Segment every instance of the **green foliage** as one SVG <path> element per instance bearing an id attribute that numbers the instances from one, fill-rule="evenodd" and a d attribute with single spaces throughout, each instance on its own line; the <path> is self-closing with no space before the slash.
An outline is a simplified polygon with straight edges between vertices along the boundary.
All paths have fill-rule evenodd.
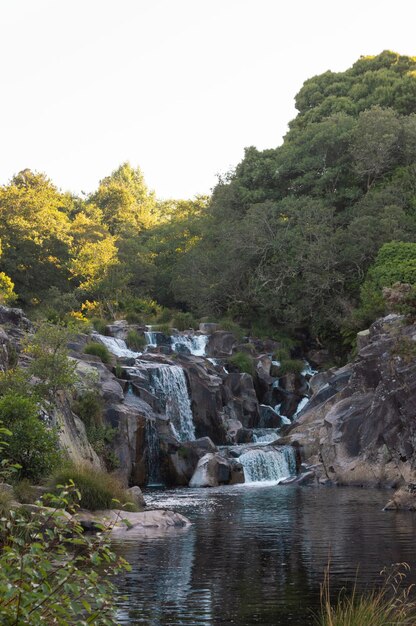
<path id="1" fill-rule="evenodd" d="M 292 359 L 285 359 L 280 362 L 279 371 L 279 376 L 283 376 L 287 374 L 300 374 L 306 366 L 303 361 Z"/>
<path id="2" fill-rule="evenodd" d="M 397 338 L 392 348 L 391 352 L 392 354 L 400 357 L 404 362 L 408 364 L 416 360 L 416 342 L 410 337 L 402 336 Z"/>
<path id="3" fill-rule="evenodd" d="M 92 324 L 95 331 L 96 330 L 99 334 L 103 335 L 107 335 L 107 324 L 108 324 L 106 320 L 99 318 L 92 318 L 91 321 Z"/>
<path id="4" fill-rule="evenodd" d="M 240 372 L 249 374 L 254 376 L 254 369 L 253 360 L 251 356 L 245 352 L 237 352 L 228 358 L 228 362 L 233 366 L 237 368 Z"/>
<path id="5" fill-rule="evenodd" d="M 227 331 L 233 334 L 237 339 L 241 341 L 245 337 L 245 332 L 243 328 L 237 323 L 230 319 L 224 318 L 219 321 L 219 325 L 222 330 Z"/>
<path id="6" fill-rule="evenodd" d="M 32 419 L 37 417 L 39 412 L 38 408 L 34 399 L 30 397 L 20 395 L 14 392 L 9 392 L 0 397 L 0 420 L 8 427 L 13 427 L 14 423 L 20 420 Z"/>
<path id="7" fill-rule="evenodd" d="M 172 322 L 173 327 L 180 331 L 183 331 L 191 329 L 195 329 L 199 326 L 197 322 L 191 313 L 187 312 L 176 312 L 173 317 Z"/>
<path id="8" fill-rule="evenodd" d="M 79 492 L 70 484 L 56 496 L 48 496 L 53 508 L 40 508 L 30 515 L 19 508 L 0 518 L 0 620 L 2 624 L 10 624 L 35 626 L 42 623 L 63 626 L 92 623 L 103 626 L 109 626 L 115 623 L 114 593 L 115 589 L 112 578 L 130 566 L 122 559 L 118 558 L 110 549 L 109 532 L 104 529 L 92 537 L 86 536 L 74 515 L 78 506 Z M 62 515 L 63 507 L 72 511 L 69 516 Z"/>
<path id="9" fill-rule="evenodd" d="M 90 342 L 85 345 L 84 349 L 84 353 L 96 356 L 100 358 L 102 362 L 108 364 L 111 360 L 111 356 L 106 346 L 97 342 Z"/>
<path id="10" fill-rule="evenodd" d="M 52 478 L 51 487 L 55 490 L 59 490 L 59 485 L 73 481 L 76 488 L 81 492 L 80 502 L 80 506 L 89 510 L 99 510 L 115 508 L 119 508 L 123 505 L 129 502 L 128 495 L 116 477 L 101 470 L 94 469 L 90 467 L 74 466 L 67 466 L 56 471 Z"/>
<path id="11" fill-rule="evenodd" d="M 60 461 L 60 455 L 58 445 L 58 438 L 56 432 L 52 429 L 47 428 L 43 422 L 37 417 L 30 416 L 23 419 L 18 419 L 12 425 L 12 434 L 7 441 L 7 457 L 12 463 L 20 465 L 17 474 L 19 478 L 27 478 L 34 482 L 39 481 L 48 476 Z"/>
<path id="12" fill-rule="evenodd" d="M 131 350 L 138 351 L 142 351 L 146 344 L 146 341 L 144 335 L 140 335 L 136 330 L 131 329 L 128 332 L 125 340 L 127 345 Z"/>
<path id="13" fill-rule="evenodd" d="M 13 491 L 16 498 L 18 502 L 25 504 L 30 504 L 34 503 L 38 498 L 37 492 L 34 488 L 29 479 L 25 478 L 19 480 L 13 484 Z"/>
<path id="14" fill-rule="evenodd" d="M 0 481 L 0 517 L 8 516 L 10 512 L 13 499 L 13 494 L 7 489 L 3 486 Z"/>
<path id="15" fill-rule="evenodd" d="M 47 399 L 50 403 L 55 404 L 58 392 L 67 392 L 72 389 L 77 379 L 75 372 L 75 363 L 68 358 L 67 344 L 72 335 L 70 331 L 62 326 L 48 323 L 43 323 L 38 326 L 35 335 L 26 341 L 25 352 L 32 358 L 27 372 L 35 378 L 35 387 L 40 396 Z"/>
<path id="16" fill-rule="evenodd" d="M 72 406 L 72 410 L 81 418 L 87 428 L 88 427 L 102 424 L 103 400 L 97 393 L 92 390 L 88 390 L 76 399 Z"/>

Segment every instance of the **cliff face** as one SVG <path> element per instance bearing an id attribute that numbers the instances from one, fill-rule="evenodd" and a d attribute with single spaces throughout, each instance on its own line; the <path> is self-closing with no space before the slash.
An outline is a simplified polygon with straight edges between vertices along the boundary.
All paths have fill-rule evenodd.
<path id="1" fill-rule="evenodd" d="M 339 484 L 352 485 L 393 486 L 416 481 L 416 326 L 407 324 L 402 316 L 390 315 L 375 322 L 366 333 L 360 333 L 358 345 L 359 349 L 356 359 L 344 368 L 317 375 L 311 382 L 314 394 L 294 424 L 288 430 L 285 441 L 299 446 L 304 460 L 315 465 L 316 472 L 322 483 L 328 479 Z"/>

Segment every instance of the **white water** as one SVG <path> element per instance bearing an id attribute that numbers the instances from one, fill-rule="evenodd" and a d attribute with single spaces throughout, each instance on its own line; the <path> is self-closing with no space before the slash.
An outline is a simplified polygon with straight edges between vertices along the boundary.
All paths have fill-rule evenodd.
<path id="1" fill-rule="evenodd" d="M 156 424 L 154 420 L 147 419 L 146 422 L 146 432 L 145 430 L 146 439 L 147 455 L 148 485 L 157 485 L 161 483 L 160 470 L 160 445 L 159 436 Z"/>
<path id="2" fill-rule="evenodd" d="M 296 463 L 293 448 L 287 446 L 280 449 L 275 448 L 268 450 L 258 449 L 252 449 L 245 452 L 239 457 L 239 461 L 243 465 L 245 481 L 246 483 L 261 482 L 277 482 L 296 474 Z"/>
<path id="3" fill-rule="evenodd" d="M 135 352 L 129 349 L 126 344 L 124 340 L 112 337 L 101 335 L 97 333 L 92 334 L 93 339 L 106 346 L 111 353 L 117 357 L 125 357 L 132 358 L 136 359 L 141 353 Z"/>
<path id="4" fill-rule="evenodd" d="M 180 366 L 161 365 L 150 370 L 152 392 L 159 398 L 165 410 L 166 415 L 170 420 L 176 435 L 180 441 L 184 441 L 195 440 L 195 431 L 191 406 L 184 370 Z"/>
<path id="5" fill-rule="evenodd" d="M 279 429 L 265 428 L 259 428 L 257 429 L 253 429 L 253 441 L 257 443 L 269 443 L 275 441 L 279 438 Z"/>
<path id="6" fill-rule="evenodd" d="M 145 339 L 147 347 L 157 347 L 157 333 L 149 330 L 144 332 Z"/>
<path id="7" fill-rule="evenodd" d="M 294 419 L 297 416 L 308 403 L 309 402 L 309 398 L 308 397 L 304 397 L 299 403 L 297 407 L 296 411 L 294 415 Z"/>
<path id="8" fill-rule="evenodd" d="M 177 352 L 179 346 L 183 346 L 187 348 L 192 355 L 199 356 L 205 356 L 206 352 L 206 347 L 208 340 L 208 335 L 174 335 L 171 337 L 172 343 L 172 349 Z"/>

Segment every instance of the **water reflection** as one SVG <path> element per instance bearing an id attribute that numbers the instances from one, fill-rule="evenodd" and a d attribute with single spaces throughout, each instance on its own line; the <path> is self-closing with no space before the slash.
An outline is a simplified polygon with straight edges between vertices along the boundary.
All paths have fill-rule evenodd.
<path id="1" fill-rule="evenodd" d="M 357 579 L 359 589 L 374 582 L 383 566 L 393 562 L 406 561 L 414 565 L 415 516 L 410 513 L 386 513 L 381 510 L 388 496 L 385 492 L 350 489 L 320 489 L 280 486 L 251 488 L 238 486 L 207 490 L 180 490 L 160 493 L 153 497 L 153 507 L 167 505 L 188 516 L 194 525 L 184 533 L 120 544 L 115 547 L 133 566 L 133 570 L 118 581 L 120 592 L 128 595 L 128 601 L 120 601 L 119 623 L 155 626 L 191 624 L 198 625 L 236 624 L 244 626 L 258 624 L 306 626 L 313 623 L 312 611 L 317 610 L 319 603 L 319 585 L 330 556 L 333 593 Z"/>

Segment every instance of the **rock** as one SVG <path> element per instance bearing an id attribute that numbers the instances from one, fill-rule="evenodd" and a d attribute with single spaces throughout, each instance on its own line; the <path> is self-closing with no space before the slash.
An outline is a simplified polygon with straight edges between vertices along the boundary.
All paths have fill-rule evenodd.
<path id="1" fill-rule="evenodd" d="M 363 348 L 367 346 L 370 340 L 370 331 L 371 330 L 367 329 L 357 333 L 357 350 L 359 351 L 363 349 Z"/>
<path id="2" fill-rule="evenodd" d="M 199 324 L 199 331 L 205 334 L 211 334 L 218 330 L 219 328 L 219 324 L 215 323 L 211 323 L 205 322 Z"/>
<path id="3" fill-rule="evenodd" d="M 231 333 L 227 331 L 218 330 L 209 335 L 209 337 L 206 348 L 206 352 L 207 356 L 212 357 L 222 357 L 231 356 L 234 348 L 237 342 L 235 336 Z"/>
<path id="4" fill-rule="evenodd" d="M 128 495 L 129 501 L 130 501 L 141 509 L 143 509 L 146 505 L 146 503 L 143 494 L 139 486 L 134 486 L 126 490 Z"/>
<path id="5" fill-rule="evenodd" d="M 319 388 L 284 438 L 284 443 L 299 443 L 303 459 L 310 462 L 321 461 L 327 478 L 338 484 L 393 487 L 408 482 L 416 482 L 416 449 L 414 425 L 416 418 L 416 358 L 412 349 L 406 351 L 406 346 L 413 346 L 414 325 L 406 325 L 402 316 L 390 315 L 373 323 L 366 335 L 368 341 L 360 350 L 356 359 L 349 366 L 333 372 L 325 385 Z"/>
<path id="6" fill-rule="evenodd" d="M 400 510 L 415 511 L 416 509 L 416 484 L 411 484 L 404 487 L 402 487 L 395 492 L 392 499 L 387 503 L 383 510 L 388 511 L 396 511 Z"/>
<path id="7" fill-rule="evenodd" d="M 226 408 L 227 417 L 240 421 L 245 428 L 254 428 L 258 426 L 260 417 L 259 411 L 259 407 L 251 375 L 244 373 L 230 373 L 224 380 L 222 389 L 223 403 Z"/>
<path id="8" fill-rule="evenodd" d="M 89 388 L 91 385 L 91 381 L 95 381 L 100 394 L 106 402 L 115 403 L 120 402 L 124 399 L 124 395 L 122 387 L 117 381 L 115 377 L 106 367 L 101 361 L 97 362 L 88 362 L 76 360 L 76 372 L 81 380 L 79 387 Z M 81 382 L 85 380 L 86 384 Z"/>
<path id="9" fill-rule="evenodd" d="M 260 405 L 260 413 L 259 428 L 279 428 L 283 425 L 283 421 L 280 415 L 270 406 L 264 405 Z"/>
<path id="10" fill-rule="evenodd" d="M 97 469 L 101 469 L 101 462 L 99 458 L 88 440 L 84 424 L 81 419 L 72 412 L 69 400 L 61 395 L 57 399 L 57 405 L 49 417 L 53 426 L 55 426 L 58 434 L 60 446 L 66 453 L 71 460 L 77 465 L 81 465 L 86 463 Z"/>
<path id="11" fill-rule="evenodd" d="M 172 444 L 162 444 L 162 475 L 167 485 L 188 485 L 194 473 L 200 459 L 208 453 L 212 454 L 217 452 L 217 448 L 207 436 L 194 441 Z"/>
<path id="12" fill-rule="evenodd" d="M 189 483 L 189 487 L 214 487 L 220 484 L 225 484 L 229 482 L 231 477 L 231 472 L 230 465 L 224 458 L 217 454 L 207 453 L 199 461 L 196 469 Z"/>
<path id="13" fill-rule="evenodd" d="M 167 510 L 152 510 L 141 512 L 129 512 L 122 510 L 107 510 L 90 512 L 81 510 L 76 515 L 77 520 L 84 525 L 88 523 L 96 525 L 101 524 L 108 528 L 114 538 L 118 538 L 122 539 L 146 536 L 162 536 L 167 532 L 180 530 L 189 527 L 191 523 L 188 518 L 178 513 Z"/>
<path id="14" fill-rule="evenodd" d="M 21 330 L 29 332 L 33 330 L 33 326 L 29 319 L 25 316 L 22 310 L 18 308 L 12 308 L 0 305 L 0 325 L 9 325 L 12 327 L 16 327 Z"/>
<path id="15" fill-rule="evenodd" d="M 321 368 L 328 364 L 331 360 L 329 351 L 324 349 L 317 350 L 310 350 L 307 354 L 307 359 L 314 367 Z"/>

